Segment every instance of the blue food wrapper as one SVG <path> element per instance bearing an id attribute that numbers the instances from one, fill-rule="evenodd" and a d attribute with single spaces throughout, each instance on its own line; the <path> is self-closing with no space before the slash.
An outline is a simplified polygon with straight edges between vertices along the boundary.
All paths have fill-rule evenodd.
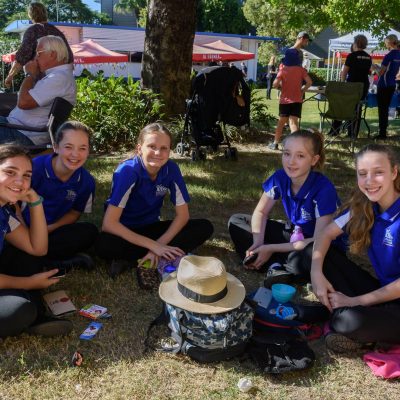
<path id="1" fill-rule="evenodd" d="M 98 331 L 102 328 L 103 324 L 98 322 L 91 322 L 85 330 L 80 336 L 79 338 L 83 340 L 92 340 L 96 335 Z"/>

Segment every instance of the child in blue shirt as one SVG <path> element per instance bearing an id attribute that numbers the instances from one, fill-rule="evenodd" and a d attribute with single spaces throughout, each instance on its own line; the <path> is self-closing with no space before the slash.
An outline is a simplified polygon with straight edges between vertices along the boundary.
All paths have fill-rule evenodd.
<path id="1" fill-rule="evenodd" d="M 171 144 L 171 134 L 164 126 L 158 123 L 152 123 L 143 128 L 139 135 L 136 156 L 121 163 L 114 172 L 110 196 L 106 202 L 106 208 L 102 228 L 102 232 L 96 245 L 97 255 L 111 262 L 109 274 L 114 277 L 123 270 L 126 265 L 123 260 L 128 262 L 131 267 L 135 266 L 139 258 L 142 264 L 148 259 L 152 267 L 156 267 L 160 258 L 171 260 L 181 256 L 199 246 L 210 237 L 213 231 L 212 224 L 206 219 L 190 219 L 188 206 L 189 198 L 185 183 L 178 166 L 169 159 Z M 171 203 L 175 206 L 175 216 L 173 220 L 160 220 L 161 209 L 165 196 L 169 191 Z"/>
<path id="2" fill-rule="evenodd" d="M 396 154 L 390 147 L 376 144 L 364 146 L 356 156 L 357 188 L 349 202 L 343 206 L 344 211 L 316 237 L 313 250 L 311 276 L 313 291 L 321 302 L 332 311 L 330 326 L 326 336 L 326 345 L 331 349 L 340 352 L 358 349 L 364 344 L 373 342 L 400 343 L 400 187 L 399 162 Z M 350 249 L 352 253 L 359 254 L 366 250 L 377 278 L 373 277 L 370 273 L 358 266 L 344 255 L 338 257 L 328 252 L 329 242 L 345 231 L 349 233 Z"/>
<path id="3" fill-rule="evenodd" d="M 97 227 L 91 223 L 78 221 L 83 212 L 91 212 L 95 190 L 95 180 L 83 166 L 89 156 L 89 137 L 90 131 L 87 126 L 77 121 L 67 121 L 58 128 L 55 137 L 55 153 L 34 158 L 31 187 L 43 198 L 43 205 L 48 228 L 49 239 L 48 254 L 44 257 L 33 257 L 12 247 L 7 249 L 7 253 L 13 261 L 9 266 L 14 275 L 23 276 L 27 267 L 32 272 L 38 272 L 54 266 L 68 270 L 72 267 L 90 268 L 94 264 L 89 256 L 81 253 L 90 248 L 96 240 L 98 233 Z M 30 226 L 30 215 L 27 207 L 22 206 L 22 215 L 26 224 Z"/>
<path id="4" fill-rule="evenodd" d="M 294 276 L 308 278 L 309 273 L 312 242 L 322 229 L 332 221 L 333 215 L 336 211 L 339 201 L 335 188 L 328 178 L 315 170 L 323 167 L 325 157 L 322 137 L 320 133 L 306 130 L 299 130 L 287 136 L 285 140 L 282 158 L 283 169 L 277 171 L 263 183 L 263 194 L 251 217 L 243 214 L 236 214 L 231 217 L 228 223 L 229 231 L 237 252 L 242 258 L 254 254 L 256 259 L 245 267 L 249 269 L 263 270 L 272 266 L 268 271 L 265 286 L 270 287 L 273 283 L 291 280 Z M 286 223 L 270 219 L 269 216 L 274 204 L 281 199 L 287 218 Z M 296 226 L 296 232 L 302 230 L 303 240 L 293 241 L 293 234 Z M 299 252 L 308 246 L 307 251 Z"/>
<path id="5" fill-rule="evenodd" d="M 1 145 L 0 153 L 0 254 L 4 247 L 4 239 L 9 243 L 22 251 L 35 256 L 46 255 L 48 242 L 47 237 L 47 228 L 42 204 L 43 200 L 30 186 L 32 171 L 32 163 L 25 150 L 18 146 L 12 145 Z M 72 328 L 70 321 L 56 320 L 44 320 L 41 314 L 42 306 L 37 290 L 47 288 L 60 280 L 52 276 L 57 273 L 57 269 L 31 275 L 28 270 L 24 277 L 18 277 L 5 273 L 11 260 L 2 254 L 0 258 L 0 338 L 17 335 L 24 331 L 30 333 L 43 334 L 49 336 L 56 334 L 65 334 L 70 332 Z M 12 205 L 19 201 L 25 201 L 28 205 L 31 223 L 29 227 L 21 224 L 14 212 Z"/>

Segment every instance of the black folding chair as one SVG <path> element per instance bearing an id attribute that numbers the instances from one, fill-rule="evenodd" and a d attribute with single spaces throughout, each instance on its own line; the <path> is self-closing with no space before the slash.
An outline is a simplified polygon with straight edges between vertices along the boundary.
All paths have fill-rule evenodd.
<path id="1" fill-rule="evenodd" d="M 356 138 L 355 128 L 362 105 L 361 99 L 363 94 L 364 84 L 359 82 L 343 82 L 329 81 L 326 86 L 325 95 L 328 102 L 328 110 L 320 115 L 322 121 L 321 126 L 324 131 L 325 120 L 330 123 L 330 130 L 333 134 L 330 140 L 326 141 L 325 147 L 332 143 L 343 130 L 351 124 L 354 129 L 350 129 L 351 151 L 354 152 L 354 142 Z M 335 132 L 334 121 L 346 121 L 345 124 L 342 124 L 339 131 Z"/>
<path id="2" fill-rule="evenodd" d="M 2 126 L 19 130 L 33 131 L 36 132 L 48 132 L 49 136 L 49 143 L 41 145 L 27 146 L 29 150 L 33 155 L 38 153 L 54 147 L 54 134 L 60 125 L 67 120 L 71 113 L 73 108 L 72 104 L 66 100 L 60 97 L 56 97 L 53 102 L 52 106 L 49 113 L 47 125 L 43 127 L 33 127 L 22 125 L 13 124 L 7 123 L 0 123 L 0 126 Z M 2 97 L 5 94 L 0 94 L 0 102 Z"/>

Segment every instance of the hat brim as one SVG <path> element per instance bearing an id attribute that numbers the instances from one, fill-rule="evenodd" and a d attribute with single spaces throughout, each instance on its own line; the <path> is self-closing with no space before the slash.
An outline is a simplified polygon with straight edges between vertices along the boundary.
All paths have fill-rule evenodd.
<path id="1" fill-rule="evenodd" d="M 160 298 L 167 303 L 185 310 L 202 314 L 218 314 L 227 312 L 239 307 L 245 298 L 245 288 L 241 281 L 227 272 L 227 293 L 225 297 L 217 302 L 209 303 L 200 303 L 190 300 L 182 295 L 179 290 L 177 284 L 177 272 L 173 272 L 160 284 L 159 293 Z"/>

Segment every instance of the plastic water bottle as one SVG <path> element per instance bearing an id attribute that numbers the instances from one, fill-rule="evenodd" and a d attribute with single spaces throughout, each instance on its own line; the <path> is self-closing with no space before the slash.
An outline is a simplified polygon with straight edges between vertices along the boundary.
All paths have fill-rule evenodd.
<path id="1" fill-rule="evenodd" d="M 296 242 L 299 241 L 304 240 L 304 236 L 301 227 L 296 225 L 294 228 L 293 232 L 290 238 L 290 243 Z"/>

